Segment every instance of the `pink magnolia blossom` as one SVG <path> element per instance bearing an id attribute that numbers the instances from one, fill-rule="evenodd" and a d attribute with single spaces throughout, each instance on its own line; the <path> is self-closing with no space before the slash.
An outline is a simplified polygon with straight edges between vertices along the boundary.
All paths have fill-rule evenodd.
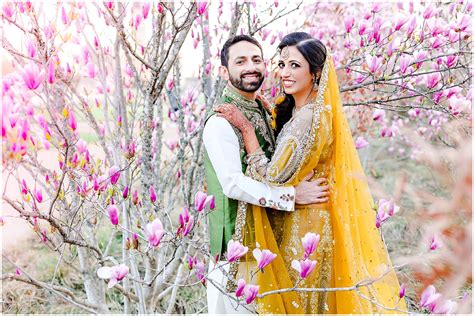
<path id="1" fill-rule="evenodd" d="M 405 74 L 409 66 L 412 62 L 412 58 L 410 55 L 404 54 L 403 54 L 400 59 L 400 72 L 403 74 Z"/>
<path id="2" fill-rule="evenodd" d="M 229 240 L 227 247 L 227 261 L 232 262 L 238 259 L 247 253 L 249 247 L 245 247 L 237 241 Z"/>
<path id="3" fill-rule="evenodd" d="M 55 69 L 54 62 L 51 60 L 48 65 L 48 74 L 47 72 L 48 83 L 53 84 L 55 80 Z"/>
<path id="4" fill-rule="evenodd" d="M 69 115 L 69 125 L 70 127 L 74 132 L 77 128 L 77 122 L 75 117 L 74 112 L 70 111 L 68 115 Z"/>
<path id="5" fill-rule="evenodd" d="M 207 198 L 207 194 L 203 192 L 199 191 L 195 194 L 195 209 L 197 212 L 201 212 L 205 207 L 206 200 Z"/>
<path id="6" fill-rule="evenodd" d="M 411 20 L 407 28 L 407 36 L 410 37 L 414 31 L 416 27 L 417 23 L 416 21 L 416 17 L 414 15 Z"/>
<path id="7" fill-rule="evenodd" d="M 399 297 L 402 298 L 405 296 L 406 288 L 405 284 L 401 284 L 399 293 Z"/>
<path id="8" fill-rule="evenodd" d="M 87 180 L 84 180 L 82 183 L 82 185 L 77 187 L 77 192 L 82 196 L 86 196 L 88 191 L 87 186 Z"/>
<path id="9" fill-rule="evenodd" d="M 167 88 L 170 92 L 174 87 L 174 80 L 169 80 L 167 84 Z"/>
<path id="10" fill-rule="evenodd" d="M 246 299 L 246 303 L 249 304 L 253 302 L 257 296 L 258 295 L 259 287 L 259 286 L 247 284 L 244 289 L 244 291 Z"/>
<path id="11" fill-rule="evenodd" d="M 125 199 L 127 199 L 129 191 L 129 187 L 127 186 L 125 186 L 122 192 L 122 197 Z"/>
<path id="12" fill-rule="evenodd" d="M 449 102 L 449 103 L 448 107 L 452 114 L 454 115 L 458 115 L 463 112 L 469 109 L 471 105 L 471 104 L 470 100 L 464 97 L 458 97 L 454 94 L 457 92 L 451 92 L 450 90 L 451 96 L 448 92 Z"/>
<path id="13" fill-rule="evenodd" d="M 27 52 L 29 57 L 34 58 L 36 56 L 37 48 L 34 40 L 28 39 L 26 42 L 26 46 Z"/>
<path id="14" fill-rule="evenodd" d="M 432 311 L 435 314 L 444 314 L 453 313 L 457 305 L 456 302 L 455 302 L 451 300 L 447 300 L 441 303 L 439 298 L 437 301 L 435 301 Z"/>
<path id="15" fill-rule="evenodd" d="M 437 36 L 432 43 L 431 47 L 433 48 L 431 49 L 436 49 L 440 47 L 440 46 L 444 44 L 445 41 L 441 37 Z"/>
<path id="16" fill-rule="evenodd" d="M 79 139 L 77 143 L 76 144 L 76 148 L 79 153 L 84 154 L 86 152 L 87 148 L 87 144 L 83 139 Z"/>
<path id="17" fill-rule="evenodd" d="M 147 224 L 146 226 L 146 230 L 148 237 L 149 244 L 153 247 L 157 247 L 160 243 L 162 238 L 165 233 L 163 226 L 160 220 L 157 218 L 152 222 Z"/>
<path id="18" fill-rule="evenodd" d="M 241 278 L 241 279 L 238 280 L 237 284 L 237 288 L 235 293 L 236 297 L 241 297 L 244 293 L 244 291 L 246 284 L 245 280 Z"/>
<path id="19" fill-rule="evenodd" d="M 14 13 L 13 9 L 11 5 L 7 3 L 5 3 L 2 7 L 2 9 L 3 15 L 7 17 L 7 18 L 11 18 L 12 17 Z"/>
<path id="20" fill-rule="evenodd" d="M 431 239 L 430 246 L 430 250 L 434 251 L 435 250 L 442 247 L 442 245 L 440 241 L 439 241 L 435 235 L 433 235 Z"/>
<path id="21" fill-rule="evenodd" d="M 320 241 L 320 236 L 321 235 L 309 232 L 305 234 L 305 235 L 302 239 L 302 243 L 304 251 L 304 258 L 307 259 L 316 249 L 317 248 Z"/>
<path id="22" fill-rule="evenodd" d="M 197 4 L 198 8 L 197 6 L 197 11 L 198 15 L 200 15 L 204 14 L 207 8 L 208 3 L 206 2 L 198 2 Z"/>
<path id="23" fill-rule="evenodd" d="M 88 62 L 86 65 L 86 72 L 88 77 L 91 78 L 95 78 L 96 74 L 96 70 L 95 65 L 93 62 Z"/>
<path id="24" fill-rule="evenodd" d="M 20 75 L 24 81 L 24 82 L 28 89 L 33 90 L 37 89 L 43 81 L 44 81 L 45 77 L 44 71 L 39 68 L 36 64 L 30 63 L 26 65 L 25 65 L 23 69 L 20 71 Z"/>
<path id="25" fill-rule="evenodd" d="M 384 222 L 388 220 L 390 218 L 389 213 L 388 215 L 382 207 L 377 213 L 376 216 L 376 220 L 375 224 L 377 228 L 380 228 Z"/>
<path id="26" fill-rule="evenodd" d="M 441 73 L 436 72 L 434 73 L 428 74 L 426 77 L 426 84 L 429 89 L 432 89 L 437 86 L 440 81 L 442 78 L 440 74 Z"/>
<path id="27" fill-rule="evenodd" d="M 400 16 L 397 20 L 396 24 L 395 25 L 395 31 L 398 31 L 408 22 L 409 18 L 408 16 Z"/>
<path id="28" fill-rule="evenodd" d="M 456 31 L 465 31 L 469 28 L 471 23 L 471 19 L 470 15 L 466 14 L 465 14 L 460 17 L 459 17 L 457 22 L 456 25 Z"/>
<path id="29" fill-rule="evenodd" d="M 190 216 L 189 219 L 184 227 L 183 231 L 182 229 L 182 234 L 183 236 L 187 236 L 193 227 L 194 225 L 194 216 Z"/>
<path id="30" fill-rule="evenodd" d="M 357 138 L 355 142 L 356 149 L 359 149 L 369 146 L 369 142 L 366 141 L 364 137 L 360 136 L 358 137 Z"/>
<path id="31" fill-rule="evenodd" d="M 205 202 L 205 205 L 208 205 L 210 210 L 213 210 L 215 207 L 215 197 L 212 195 L 208 195 Z"/>
<path id="32" fill-rule="evenodd" d="M 23 120 L 21 130 L 20 135 L 23 140 L 27 140 L 29 133 L 29 124 L 27 120 Z"/>
<path id="33" fill-rule="evenodd" d="M 397 37 L 391 41 L 390 42 L 388 45 L 387 50 L 387 54 L 388 56 L 392 56 L 394 52 L 398 50 L 401 42 L 401 39 L 398 37 Z"/>
<path id="34" fill-rule="evenodd" d="M 66 12 L 64 7 L 62 7 L 61 12 L 61 19 L 63 24 L 66 25 L 69 23 L 69 20 Z"/>
<path id="35" fill-rule="evenodd" d="M 379 109 L 375 109 L 373 113 L 372 118 L 375 121 L 382 122 L 385 116 L 385 110 Z"/>
<path id="36" fill-rule="evenodd" d="M 116 205 L 114 204 L 110 204 L 107 208 L 108 213 L 110 222 L 114 225 L 118 225 L 119 218 L 118 217 L 118 209 Z"/>
<path id="37" fill-rule="evenodd" d="M 110 180 L 110 183 L 113 185 L 115 185 L 118 181 L 120 177 L 120 169 L 119 167 L 114 165 L 108 171 L 109 176 Z"/>
<path id="38" fill-rule="evenodd" d="M 373 73 L 374 73 L 381 67 L 383 59 L 383 57 L 380 57 L 367 55 L 366 58 L 366 62 L 370 72 Z"/>
<path id="39" fill-rule="evenodd" d="M 271 32 L 271 30 L 269 29 L 264 28 L 263 30 L 262 28 L 262 41 L 265 41 L 267 39 Z"/>
<path id="40" fill-rule="evenodd" d="M 427 7 L 423 13 L 423 18 L 425 19 L 429 19 L 433 17 L 438 13 L 438 9 L 436 9 L 433 5 L 429 5 L 431 6 Z"/>
<path id="41" fill-rule="evenodd" d="M 440 293 L 436 293 L 436 290 L 434 286 L 432 285 L 430 285 L 422 292 L 420 302 L 419 300 L 419 305 L 422 307 L 427 307 L 441 297 L 441 295 Z"/>
<path id="42" fill-rule="evenodd" d="M 355 80 L 355 82 L 359 84 L 363 82 L 363 81 L 368 77 L 362 74 L 358 74 Z"/>
<path id="43" fill-rule="evenodd" d="M 149 188 L 149 193 L 150 199 L 152 203 L 155 203 L 157 199 L 157 196 L 154 188 L 152 184 Z"/>
<path id="44" fill-rule="evenodd" d="M 365 21 L 363 20 L 362 19 L 359 23 L 358 35 L 359 34 L 361 36 L 365 34 L 366 34 L 367 29 L 367 25 Z"/>
<path id="45" fill-rule="evenodd" d="M 134 190 L 132 200 L 133 204 L 136 205 L 139 203 L 138 191 L 136 190 Z"/>
<path id="46" fill-rule="evenodd" d="M 278 36 L 276 35 L 272 35 L 271 39 L 270 40 L 270 45 L 273 45 L 275 42 Z"/>
<path id="47" fill-rule="evenodd" d="M 190 255 L 188 258 L 188 267 L 191 271 L 197 263 L 198 261 L 197 262 L 197 257 L 195 256 L 191 257 Z"/>
<path id="48" fill-rule="evenodd" d="M 463 91 L 463 89 L 459 87 L 454 87 L 447 90 L 446 91 L 446 97 L 447 99 L 451 99 L 453 96 L 457 96 L 459 93 Z"/>
<path id="49" fill-rule="evenodd" d="M 212 65 L 209 61 L 206 65 L 204 70 L 206 75 L 209 75 L 211 73 L 212 67 Z"/>
<path id="50" fill-rule="evenodd" d="M 205 266 L 203 262 L 201 261 L 199 261 L 199 262 L 195 264 L 195 268 L 194 271 L 196 275 L 196 276 L 201 282 L 204 286 L 206 284 L 205 273 Z"/>
<path id="51" fill-rule="evenodd" d="M 417 63 L 416 65 L 419 69 L 423 63 L 423 61 L 427 58 L 427 54 L 426 51 L 420 51 L 416 53 L 415 59 Z"/>
<path id="52" fill-rule="evenodd" d="M 382 211 L 382 210 L 390 216 L 392 216 L 399 211 L 400 207 L 398 206 L 391 200 L 380 199 L 378 202 L 378 211 Z"/>
<path id="53" fill-rule="evenodd" d="M 42 190 L 39 188 L 35 188 L 34 191 L 35 197 L 39 204 L 40 203 L 44 200 L 43 199 Z"/>
<path id="54" fill-rule="evenodd" d="M 25 180 L 23 179 L 21 182 L 21 193 L 26 195 L 27 193 L 28 195 L 28 188 Z"/>
<path id="55" fill-rule="evenodd" d="M 354 25 L 355 19 L 355 17 L 351 15 L 349 15 L 344 17 L 344 23 L 345 29 L 347 33 L 350 33 L 351 30 Z"/>
<path id="56" fill-rule="evenodd" d="M 299 272 L 301 278 L 305 278 L 313 271 L 316 266 L 317 262 L 316 260 L 304 259 L 306 260 L 293 260 L 291 264 L 292 268 Z"/>
<path id="57" fill-rule="evenodd" d="M 102 267 L 97 270 L 97 274 L 99 278 L 104 279 L 110 279 L 110 280 L 108 284 L 108 288 L 111 288 L 116 285 L 116 284 L 127 276 L 129 272 L 129 267 L 123 264 L 122 264 L 111 267 Z"/>
<path id="58" fill-rule="evenodd" d="M 277 256 L 277 255 L 273 253 L 269 250 L 265 248 L 262 252 L 259 248 L 255 248 L 253 251 L 253 255 L 257 261 L 258 268 L 261 270 L 266 266 L 272 262 Z"/>
<path id="59" fill-rule="evenodd" d="M 190 217 L 189 215 L 189 211 L 187 207 L 186 206 L 181 214 L 180 212 L 179 219 L 180 225 L 183 226 L 188 222 Z"/>
<path id="60" fill-rule="evenodd" d="M 149 13 L 150 8 L 151 4 L 149 2 L 145 2 L 143 5 L 142 9 L 142 13 L 143 19 L 146 19 Z"/>
<path id="61" fill-rule="evenodd" d="M 448 55 L 450 56 L 446 56 L 445 63 L 446 63 L 446 67 L 450 68 L 456 65 L 458 58 L 456 55 Z"/>

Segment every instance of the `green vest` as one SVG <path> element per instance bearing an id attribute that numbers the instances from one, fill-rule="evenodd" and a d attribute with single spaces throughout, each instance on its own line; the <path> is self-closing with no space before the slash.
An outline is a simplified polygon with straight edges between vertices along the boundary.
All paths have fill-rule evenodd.
<path id="1" fill-rule="evenodd" d="M 207 187 L 207 194 L 215 196 L 215 209 L 208 214 L 209 223 L 208 229 L 210 236 L 210 252 L 212 256 L 225 254 L 227 244 L 232 238 L 235 228 L 235 222 L 237 213 L 238 201 L 231 199 L 224 195 L 221 184 L 219 182 L 206 150 L 204 151 L 204 164 Z M 274 151 L 275 142 L 270 123 L 270 117 L 265 110 L 259 100 L 253 101 L 244 98 L 234 90 L 226 87 L 221 98 L 221 103 L 231 103 L 237 106 L 255 127 L 256 135 L 262 149 L 269 159 Z M 247 167 L 244 161 L 246 153 L 244 148 L 240 131 L 234 128 L 234 130 L 238 137 L 240 145 L 240 154 L 243 174 Z M 206 120 L 213 115 L 213 112 Z"/>

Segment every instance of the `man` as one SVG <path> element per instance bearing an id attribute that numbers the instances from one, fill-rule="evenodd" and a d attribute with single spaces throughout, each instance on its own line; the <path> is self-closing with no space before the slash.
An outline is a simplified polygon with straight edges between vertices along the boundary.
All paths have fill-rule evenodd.
<path id="1" fill-rule="evenodd" d="M 205 149 L 205 156 L 204 160 L 208 193 L 215 196 L 215 210 L 209 214 L 210 247 L 211 255 L 219 257 L 219 265 L 224 263 L 227 244 L 234 233 L 238 201 L 290 212 L 294 210 L 294 203 L 303 204 L 318 203 L 327 201 L 327 186 L 319 186 L 314 183 L 321 184 L 325 179 L 319 179 L 314 182 L 304 181 L 296 187 L 273 187 L 254 180 L 244 174 L 246 167 L 244 159 L 245 152 L 240 133 L 225 119 L 212 114 L 206 121 L 203 133 L 203 138 Z M 228 82 L 221 99 L 221 103 L 231 103 L 237 106 L 254 125 L 256 134 L 261 147 L 269 159 L 275 148 L 275 139 L 271 128 L 269 114 L 260 100 L 256 98 L 257 91 L 263 83 L 265 68 L 261 46 L 252 36 L 239 35 L 227 40 L 221 51 L 221 65 L 219 69 L 220 75 Z M 249 311 L 241 306 L 236 310 L 237 303 L 225 295 L 208 281 L 208 313 L 244 313 Z M 220 269 L 215 269 L 214 263 L 210 262 L 208 278 L 225 290 L 226 278 Z M 222 267 L 228 271 L 229 266 Z"/>

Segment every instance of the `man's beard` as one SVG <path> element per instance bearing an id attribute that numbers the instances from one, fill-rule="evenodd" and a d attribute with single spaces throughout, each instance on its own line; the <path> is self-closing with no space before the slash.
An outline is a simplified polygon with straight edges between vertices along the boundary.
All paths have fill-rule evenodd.
<path id="1" fill-rule="evenodd" d="M 262 73 L 258 72 L 253 72 L 251 73 L 245 73 L 241 74 L 239 78 L 233 76 L 229 74 L 229 79 L 232 85 L 236 88 L 242 91 L 247 92 L 254 92 L 258 90 L 262 84 L 264 80 Z M 254 82 L 244 82 L 243 80 L 243 76 L 248 75 L 252 75 L 250 74 L 254 74 L 258 76 L 258 81 Z"/>

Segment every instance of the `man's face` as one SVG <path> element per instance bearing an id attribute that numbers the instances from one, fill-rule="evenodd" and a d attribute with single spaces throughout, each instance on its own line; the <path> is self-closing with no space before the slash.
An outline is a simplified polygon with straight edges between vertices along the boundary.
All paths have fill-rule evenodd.
<path id="1" fill-rule="evenodd" d="M 252 43 L 246 41 L 242 41 L 232 45 L 229 49 L 229 59 L 227 71 L 228 75 L 228 79 L 235 88 L 247 92 L 254 92 L 258 90 L 263 83 L 265 67 L 260 48 Z"/>

